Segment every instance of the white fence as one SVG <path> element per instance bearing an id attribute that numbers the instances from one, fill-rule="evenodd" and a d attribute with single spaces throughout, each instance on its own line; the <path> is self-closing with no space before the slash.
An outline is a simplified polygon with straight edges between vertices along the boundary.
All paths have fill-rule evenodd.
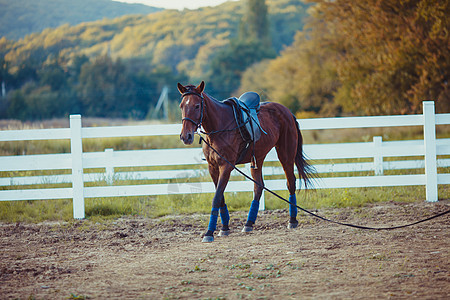
<path id="1" fill-rule="evenodd" d="M 115 181 L 122 179 L 132 180 L 173 179 L 189 178 L 207 175 L 207 168 L 193 168 L 193 165 L 205 164 L 200 148 L 115 151 L 106 148 L 104 152 L 93 152 L 83 153 L 82 148 L 83 139 L 92 138 L 180 135 L 181 124 L 98 127 L 81 127 L 81 115 L 71 115 L 70 120 L 70 128 L 56 129 L 12 130 L 0 131 L 0 142 L 13 141 L 70 139 L 72 153 L 58 154 L 7 156 L 0 157 L 0 172 L 20 171 L 71 170 L 71 174 L 63 175 L 0 177 L 0 185 L 7 189 L 0 191 L 0 201 L 59 199 L 73 199 L 73 218 L 84 218 L 84 198 L 117 197 L 174 194 L 201 193 L 214 193 L 214 186 L 210 179 L 206 182 L 141 184 L 127 185 L 111 185 Z M 436 125 L 450 125 L 450 114 L 435 114 L 433 101 L 424 101 L 423 114 L 419 115 L 305 119 L 299 121 L 302 130 L 411 126 L 424 126 L 424 140 L 382 142 L 381 137 L 374 137 L 372 142 L 306 145 L 303 150 L 311 160 L 369 158 L 370 162 L 323 164 L 314 165 L 318 173 L 361 172 L 370 171 L 374 175 L 360 176 L 327 177 L 315 181 L 314 188 L 339 188 L 426 185 L 426 201 L 438 201 L 438 184 L 450 184 L 450 173 L 438 173 L 438 167 L 450 167 L 450 159 L 444 157 L 450 155 L 450 139 L 436 139 Z M 124 167 L 142 167 L 144 166 L 156 167 L 161 166 L 184 166 L 184 169 L 141 171 L 115 172 L 115 168 Z M 253 191 L 253 184 L 249 180 L 229 181 L 226 192 Z M 397 175 L 384 175 L 384 170 L 407 169 L 421 169 L 425 169 L 424 174 Z M 271 190 L 286 190 L 285 179 L 265 179 L 265 185 Z M 72 183 L 72 187 L 64 188 L 20 188 L 21 185 L 35 185 L 49 183 Z M 263 174 L 267 176 L 283 174 L 281 167 L 264 167 Z M 394 160 L 384 161 L 383 157 L 424 157 L 424 159 Z M 85 187 L 85 183 L 92 181 L 106 181 L 109 185 Z M 276 153 L 273 149 L 267 156 L 266 161 L 277 161 Z M 84 169 L 101 168 L 101 173 L 84 173 Z M 265 202 L 261 201 L 262 208 Z"/>

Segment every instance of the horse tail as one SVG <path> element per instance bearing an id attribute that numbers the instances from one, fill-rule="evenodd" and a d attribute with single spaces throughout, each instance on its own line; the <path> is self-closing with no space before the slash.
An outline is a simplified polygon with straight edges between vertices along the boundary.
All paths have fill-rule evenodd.
<path id="1" fill-rule="evenodd" d="M 302 135 L 300 131 L 299 125 L 294 115 L 293 114 L 294 121 L 297 129 L 298 139 L 297 152 L 295 158 L 295 164 L 298 170 L 300 178 L 304 180 L 306 188 L 311 185 L 312 185 L 311 179 L 315 176 L 316 172 L 315 168 L 308 163 L 306 159 L 307 159 L 303 151 L 303 139 Z"/>

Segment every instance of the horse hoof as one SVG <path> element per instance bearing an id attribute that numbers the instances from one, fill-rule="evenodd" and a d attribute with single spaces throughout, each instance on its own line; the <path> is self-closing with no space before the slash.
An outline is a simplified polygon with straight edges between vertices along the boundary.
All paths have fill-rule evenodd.
<path id="1" fill-rule="evenodd" d="M 205 243 L 209 243 L 214 241 L 214 237 L 212 236 L 204 236 L 202 242 Z"/>
<path id="2" fill-rule="evenodd" d="M 253 227 L 251 226 L 244 226 L 244 229 L 243 227 L 242 232 L 246 233 L 249 232 L 253 231 Z"/>
<path id="3" fill-rule="evenodd" d="M 288 223 L 288 224 L 287 228 L 290 229 L 292 229 L 297 228 L 298 224 L 298 221 L 294 223 Z"/>
<path id="4" fill-rule="evenodd" d="M 220 230 L 220 231 L 218 235 L 219 236 L 228 236 L 230 234 L 230 230 Z"/>

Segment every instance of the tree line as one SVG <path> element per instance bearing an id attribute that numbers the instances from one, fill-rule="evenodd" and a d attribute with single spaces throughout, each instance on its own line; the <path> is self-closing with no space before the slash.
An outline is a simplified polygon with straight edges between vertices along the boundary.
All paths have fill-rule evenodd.
<path id="1" fill-rule="evenodd" d="M 63 116 L 75 112 L 88 116 L 144 118 L 157 101 L 162 85 L 169 85 L 172 99 L 177 99 L 176 82 L 193 83 L 205 80 L 207 85 L 206 91 L 220 100 L 250 90 L 260 93 L 265 100 L 281 102 L 301 116 L 321 116 L 399 114 L 420 113 L 422 100 L 435 100 L 438 112 L 448 112 L 450 108 L 450 96 L 448 84 L 450 69 L 450 21 L 446 14 L 450 9 L 450 1 L 396 0 L 331 1 L 317 0 L 299 6 L 299 0 L 247 0 L 243 2 L 228 2 L 219 8 L 207 8 L 196 11 L 170 11 L 162 13 L 166 21 L 155 14 L 144 17 L 131 16 L 112 21 L 107 20 L 73 27 L 67 26 L 16 42 L 0 39 L 0 81 L 6 82 L 6 96 L 0 100 L 0 118 L 39 119 Z M 307 10 L 309 15 L 306 22 L 298 20 Z"/>
<path id="2" fill-rule="evenodd" d="M 273 57 L 287 44 L 291 43 L 295 32 L 303 25 L 302 16 L 306 15 L 306 5 L 299 0 L 276 0 L 267 5 L 264 0 L 247 0 L 240 2 L 228 2 L 217 8 L 204 8 L 194 11 L 166 11 L 146 16 L 126 16 L 121 18 L 71 26 L 65 25 L 53 30 L 46 30 L 40 34 L 34 34 L 15 42 L 0 38 L 1 81 L 6 83 L 6 95 L 0 103 L 0 117 L 26 120 L 65 116 L 70 113 L 81 113 L 86 116 L 144 118 L 156 103 L 163 85 L 171 87 L 169 94 L 171 99 L 179 99 L 175 87 L 177 81 L 185 83 L 203 80 L 208 82 L 209 92 L 220 99 L 231 96 L 239 85 L 241 75 L 247 67 L 264 58 Z M 258 30 L 262 32 L 258 35 L 253 33 Z"/>
<path id="3" fill-rule="evenodd" d="M 14 118 L 22 120 L 39 120 L 65 116 L 69 114 L 80 113 L 85 116 L 141 119 L 145 118 L 152 108 L 161 90 L 164 85 L 174 85 L 180 81 L 186 81 L 187 77 L 182 74 L 173 74 L 168 67 L 153 67 L 146 62 L 138 59 L 124 62 L 120 59 L 113 59 L 107 54 L 90 59 L 86 56 L 78 56 L 73 58 L 70 64 L 66 64 L 58 59 L 48 60 L 44 64 L 33 67 L 32 63 L 24 63 L 21 69 L 12 75 L 7 72 L 5 80 L 14 87 L 3 100 L 2 118 Z"/>
<path id="4" fill-rule="evenodd" d="M 435 100 L 438 112 L 450 112 L 450 90 L 448 81 L 450 77 L 450 19 L 448 15 L 450 8 L 450 1 L 408 0 L 404 1 L 390 0 L 338 0 L 334 1 L 316 0 L 310 10 L 310 17 L 303 30 L 298 32 L 292 45 L 287 48 L 274 60 L 266 60 L 247 69 L 241 81 L 241 90 L 254 89 L 262 91 L 266 98 L 275 99 L 287 105 L 294 111 L 313 116 L 400 114 L 420 113 L 422 109 L 421 104 L 423 100 Z"/>

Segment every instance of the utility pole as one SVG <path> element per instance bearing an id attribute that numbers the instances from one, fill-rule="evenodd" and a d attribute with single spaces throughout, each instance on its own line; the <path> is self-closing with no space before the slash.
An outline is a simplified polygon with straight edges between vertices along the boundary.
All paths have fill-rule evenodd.
<path id="1" fill-rule="evenodd" d="M 166 86 L 164 86 L 162 90 L 156 106 L 154 112 L 153 110 L 152 118 L 155 119 L 156 119 L 161 108 L 163 109 L 163 118 L 166 120 L 168 120 L 168 87 Z"/>

